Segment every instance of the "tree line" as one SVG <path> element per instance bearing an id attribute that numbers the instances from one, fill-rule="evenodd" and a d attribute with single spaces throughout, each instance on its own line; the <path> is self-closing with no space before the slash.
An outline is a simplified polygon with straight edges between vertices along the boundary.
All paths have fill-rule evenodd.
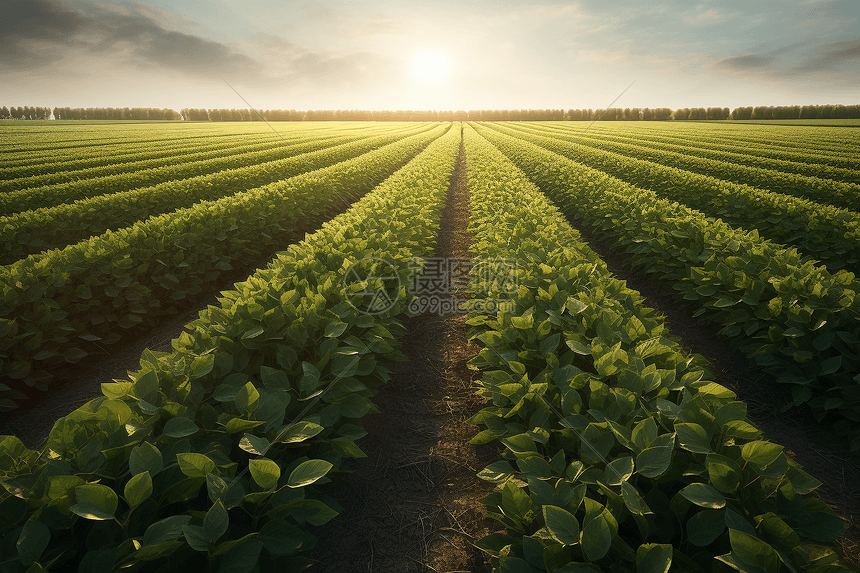
<path id="1" fill-rule="evenodd" d="M 860 119 L 860 105 L 809 105 L 805 106 L 768 106 L 728 108 L 713 107 L 685 108 L 674 110 L 667 108 L 629 108 L 589 109 L 501 110 L 413 111 L 311 110 L 304 111 L 288 110 L 265 110 L 184 108 L 179 112 L 166 108 L 122 108 L 18 107 L 0 107 L 0 119 L 33 120 L 57 119 L 70 120 L 147 120 L 224 121 L 464 121 L 653 121 L 680 120 L 766 120 L 789 119 Z"/>
<path id="2" fill-rule="evenodd" d="M 0 119 L 37 120 L 55 119 L 72 120 L 178 120 L 182 119 L 179 113 L 172 109 L 165 108 L 161 109 L 155 108 L 105 108 L 35 107 L 28 106 L 8 108 L 4 105 L 0 110 Z"/>

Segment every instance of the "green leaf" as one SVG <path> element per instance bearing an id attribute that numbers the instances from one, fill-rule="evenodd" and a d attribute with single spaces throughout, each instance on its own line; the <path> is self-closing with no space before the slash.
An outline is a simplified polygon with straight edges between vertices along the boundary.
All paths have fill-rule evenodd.
<path id="1" fill-rule="evenodd" d="M 183 527 L 182 532 L 188 545 L 193 549 L 200 552 L 208 552 L 209 548 L 207 538 L 202 527 L 189 524 Z"/>
<path id="2" fill-rule="evenodd" d="M 652 512 L 640 495 L 634 486 L 627 481 L 621 482 L 623 500 L 629 511 L 635 515 L 641 516 Z"/>
<path id="3" fill-rule="evenodd" d="M 301 421 L 287 427 L 280 432 L 275 442 L 290 443 L 298 443 L 313 437 L 323 431 L 323 426 L 312 422 L 305 421 Z"/>
<path id="4" fill-rule="evenodd" d="M 676 423 L 674 427 L 678 437 L 679 446 L 684 449 L 693 453 L 706 454 L 712 451 L 708 437 L 706 432 L 701 425 L 694 423 Z"/>
<path id="5" fill-rule="evenodd" d="M 303 462 L 292 471 L 287 482 L 288 487 L 293 488 L 303 487 L 311 484 L 315 482 L 325 475 L 334 466 L 325 460 L 315 459 Z"/>
<path id="6" fill-rule="evenodd" d="M 634 468 L 634 462 L 632 457 L 627 456 L 618 458 L 607 464 L 604 473 L 604 479 L 606 484 L 610 486 L 616 486 L 621 484 L 621 482 L 626 480 L 633 474 Z"/>
<path id="7" fill-rule="evenodd" d="M 270 446 L 270 442 L 266 438 L 257 436 L 253 434 L 246 433 L 240 441 L 239 446 L 241 449 L 253 455 L 264 455 Z"/>
<path id="8" fill-rule="evenodd" d="M 724 493 L 732 493 L 736 491 L 740 484 L 740 471 L 736 464 L 728 458 L 711 452 L 706 459 L 709 481 L 715 488 Z"/>
<path id="9" fill-rule="evenodd" d="M 138 374 L 138 375 L 133 387 L 133 393 L 135 397 L 141 400 L 145 400 L 148 396 L 156 391 L 159 387 L 159 380 L 156 372 L 148 368 L 143 374 Z"/>
<path id="10" fill-rule="evenodd" d="M 255 482 L 263 489 L 267 489 L 276 484 L 280 477 L 281 471 L 277 463 L 269 459 L 262 458 L 260 459 L 254 459 L 249 461 L 249 470 Z"/>
<path id="11" fill-rule="evenodd" d="M 837 372 L 841 368 L 842 364 L 842 355 L 838 355 L 833 357 L 826 359 L 821 362 L 821 369 L 818 375 L 824 376 L 832 374 Z"/>
<path id="12" fill-rule="evenodd" d="M 17 547 L 18 557 L 22 565 L 28 567 L 37 562 L 48 545 L 51 538 L 51 534 L 49 528 L 44 524 L 38 521 L 28 520 L 23 527 L 16 543 Z"/>
<path id="13" fill-rule="evenodd" d="M 182 438 L 194 434 L 200 429 L 193 421 L 185 417 L 174 417 L 167 421 L 163 430 L 163 434 L 173 438 Z"/>
<path id="14" fill-rule="evenodd" d="M 643 544 L 638 547 L 636 554 L 637 573 L 668 573 L 672 562 L 673 547 L 669 544 Z"/>
<path id="15" fill-rule="evenodd" d="M 690 502 L 701 507 L 712 509 L 719 509 L 725 506 L 726 502 L 725 498 L 720 492 L 710 485 L 702 483 L 693 483 L 682 489 L 679 493 Z"/>
<path id="16" fill-rule="evenodd" d="M 124 490 L 124 496 L 129 505 L 133 507 L 138 505 L 151 496 L 153 489 L 151 475 L 147 471 L 134 475 L 126 484 Z"/>
<path id="17" fill-rule="evenodd" d="M 553 538 L 560 543 L 564 545 L 576 545 L 579 541 L 579 523 L 573 514 L 559 507 L 552 505 L 544 505 L 542 509 L 545 522 Z"/>
<path id="18" fill-rule="evenodd" d="M 249 382 L 238 391 L 235 400 L 235 404 L 239 411 L 245 414 L 250 414 L 254 412 L 259 405 L 259 401 L 260 395 L 253 383 Z"/>
<path id="19" fill-rule="evenodd" d="M 778 573 L 780 570 L 780 562 L 779 557 L 773 547 L 768 544 L 757 537 L 734 529 L 729 529 L 729 536 L 733 554 L 742 561 L 747 564 L 757 566 L 769 573 Z"/>
<path id="20" fill-rule="evenodd" d="M 342 335 L 346 329 L 348 325 L 347 323 L 337 321 L 328 324 L 325 329 L 324 336 L 328 338 L 336 338 Z"/>
<path id="21" fill-rule="evenodd" d="M 259 558 L 260 553 L 263 547 L 261 542 L 255 539 L 251 539 L 242 543 L 225 554 L 223 558 L 219 569 L 219 573 L 248 573 L 253 570 Z"/>
<path id="22" fill-rule="evenodd" d="M 77 503 L 70 508 L 70 511 L 86 519 L 95 520 L 108 520 L 113 519 L 118 503 L 118 498 L 116 494 L 110 487 L 99 484 L 86 484 L 75 487 L 75 496 Z"/>
<path id="23" fill-rule="evenodd" d="M 720 510 L 703 510 L 698 512 L 689 519 L 687 523 L 687 531 L 690 542 L 696 546 L 703 547 L 709 545 L 721 535 L 726 527 L 724 511 Z"/>
<path id="24" fill-rule="evenodd" d="M 776 460 L 783 451 L 784 447 L 770 442 L 762 441 L 754 441 L 743 445 L 741 449 L 741 454 L 744 460 L 752 463 L 764 468 Z"/>
<path id="25" fill-rule="evenodd" d="M 179 453 L 176 457 L 181 471 L 188 477 L 206 477 L 207 474 L 215 470 L 215 463 L 208 456 L 197 453 Z"/>
<path id="26" fill-rule="evenodd" d="M 597 561 L 606 555 L 610 549 L 617 526 L 614 519 L 608 510 L 604 509 L 593 516 L 586 515 L 581 534 L 581 546 L 587 558 L 591 561 Z"/>
<path id="27" fill-rule="evenodd" d="M 222 502 L 219 500 L 213 504 L 213 505 L 204 517 L 203 528 L 204 533 L 207 539 L 211 543 L 216 543 L 219 538 L 224 535 L 229 525 L 229 515 Z"/>
<path id="28" fill-rule="evenodd" d="M 668 438 L 663 439 L 665 435 L 660 437 L 653 442 L 651 447 L 645 449 L 636 457 L 636 466 L 639 473 L 644 477 L 653 478 L 660 476 L 667 470 L 671 462 L 675 435 L 673 432 Z"/>
<path id="29" fill-rule="evenodd" d="M 210 354 L 196 357 L 191 363 L 191 372 L 193 378 L 200 378 L 210 373 L 214 367 L 215 355 L 213 354 Z"/>
<path id="30" fill-rule="evenodd" d="M 159 449 L 148 442 L 144 442 L 132 449 L 129 460 L 129 468 L 132 474 L 135 475 L 145 472 L 149 472 L 150 476 L 154 476 L 160 472 L 163 467 L 163 458 Z"/>
<path id="31" fill-rule="evenodd" d="M 182 533 L 183 528 L 191 519 L 191 515 L 174 515 L 161 520 L 149 526 L 145 531 L 142 543 L 145 546 L 153 546 L 158 545 L 176 540 Z"/>

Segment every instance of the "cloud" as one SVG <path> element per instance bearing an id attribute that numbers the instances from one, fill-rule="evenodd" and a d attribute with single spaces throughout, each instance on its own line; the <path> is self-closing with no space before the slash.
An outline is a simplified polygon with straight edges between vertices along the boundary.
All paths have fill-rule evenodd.
<path id="1" fill-rule="evenodd" d="M 240 73 L 244 76 L 259 72 L 259 63 L 221 43 L 198 36 L 170 29 L 155 20 L 151 9 L 146 14 L 141 7 L 98 6 L 85 4 L 73 8 L 54 0 L 10 0 L 0 21 L 0 66 L 12 69 L 38 67 L 58 61 L 106 56 L 113 58 L 118 56 L 137 66 L 171 70 L 186 74 L 207 76 Z"/>
<path id="2" fill-rule="evenodd" d="M 860 38 L 846 40 L 816 44 L 799 43 L 768 51 L 750 53 L 721 59 L 705 65 L 706 68 L 740 77 L 763 80 L 780 84 L 790 82 L 795 85 L 826 86 L 830 88 L 853 89 L 860 85 Z"/>
<path id="3" fill-rule="evenodd" d="M 855 39 L 825 43 L 815 47 L 807 53 L 806 57 L 800 62 L 790 67 L 788 71 L 791 74 L 813 74 L 833 72 L 843 69 L 850 69 L 854 71 L 853 75 L 857 75 L 856 71 L 860 65 L 860 37 Z"/>
<path id="4" fill-rule="evenodd" d="M 756 72 L 765 70 L 772 64 L 773 58 L 767 55 L 755 54 L 747 54 L 745 55 L 725 58 L 712 63 L 713 67 L 728 71 L 737 72 L 754 71 Z"/>

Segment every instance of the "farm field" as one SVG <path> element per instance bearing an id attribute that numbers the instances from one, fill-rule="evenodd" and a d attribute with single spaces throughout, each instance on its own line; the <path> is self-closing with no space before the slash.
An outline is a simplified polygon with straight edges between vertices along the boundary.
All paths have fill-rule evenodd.
<path id="1" fill-rule="evenodd" d="M 747 571 L 753 573 L 858 571 L 860 551 L 860 131 L 846 126 L 684 122 L 372 122 L 194 123 L 2 122 L 0 129 L 0 559 L 4 571 L 301 571 L 482 571 L 519 572 Z"/>

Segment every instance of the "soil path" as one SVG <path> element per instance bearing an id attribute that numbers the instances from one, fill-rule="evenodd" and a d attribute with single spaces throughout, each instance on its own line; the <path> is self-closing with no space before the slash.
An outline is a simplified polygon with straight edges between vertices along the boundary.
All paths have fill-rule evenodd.
<path id="1" fill-rule="evenodd" d="M 319 541 L 311 557 L 320 561 L 314 568 L 322 573 L 358 572 L 397 573 L 437 571 L 449 573 L 491 571 L 488 556 L 471 544 L 490 532 L 481 499 L 492 491 L 492 485 L 478 479 L 475 474 L 495 458 L 490 448 L 473 446 L 468 443 L 479 429 L 465 421 L 483 407 L 483 399 L 475 395 L 477 373 L 468 369 L 466 363 L 479 349 L 467 340 L 464 314 L 452 313 L 443 315 L 426 313 L 405 321 L 408 332 L 402 342 L 408 361 L 397 365 L 389 383 L 382 388 L 374 400 L 381 412 L 364 420 L 369 434 L 359 444 L 369 457 L 346 462 L 343 468 L 353 471 L 344 482 L 334 484 L 327 493 L 344 506 L 342 514 L 315 532 Z M 438 236 L 436 257 L 451 260 L 470 259 L 471 236 L 467 231 L 469 200 L 462 147 L 452 178 Z M 447 275 L 456 298 L 466 299 L 465 293 L 456 289 L 465 282 L 463 275 Z"/>
<path id="2" fill-rule="evenodd" d="M 782 414 L 782 407 L 792 401 L 786 387 L 777 383 L 752 361 L 718 334 L 716 328 L 693 316 L 696 308 L 689 304 L 681 303 L 644 273 L 633 272 L 618 253 L 609 249 L 583 224 L 571 217 L 571 224 L 580 231 L 584 240 L 607 264 L 610 271 L 644 296 L 646 305 L 656 309 L 666 317 L 666 324 L 672 334 L 679 337 L 686 351 L 704 356 L 713 367 L 714 380 L 734 391 L 739 399 L 748 403 L 748 416 L 764 433 L 766 439 L 785 446 L 786 452 L 807 471 L 824 484 L 813 494 L 826 503 L 852 525 L 840 542 L 847 558 L 854 563 L 860 563 L 860 452 L 851 452 L 824 427 L 818 424 L 811 415 L 802 413 Z"/>

